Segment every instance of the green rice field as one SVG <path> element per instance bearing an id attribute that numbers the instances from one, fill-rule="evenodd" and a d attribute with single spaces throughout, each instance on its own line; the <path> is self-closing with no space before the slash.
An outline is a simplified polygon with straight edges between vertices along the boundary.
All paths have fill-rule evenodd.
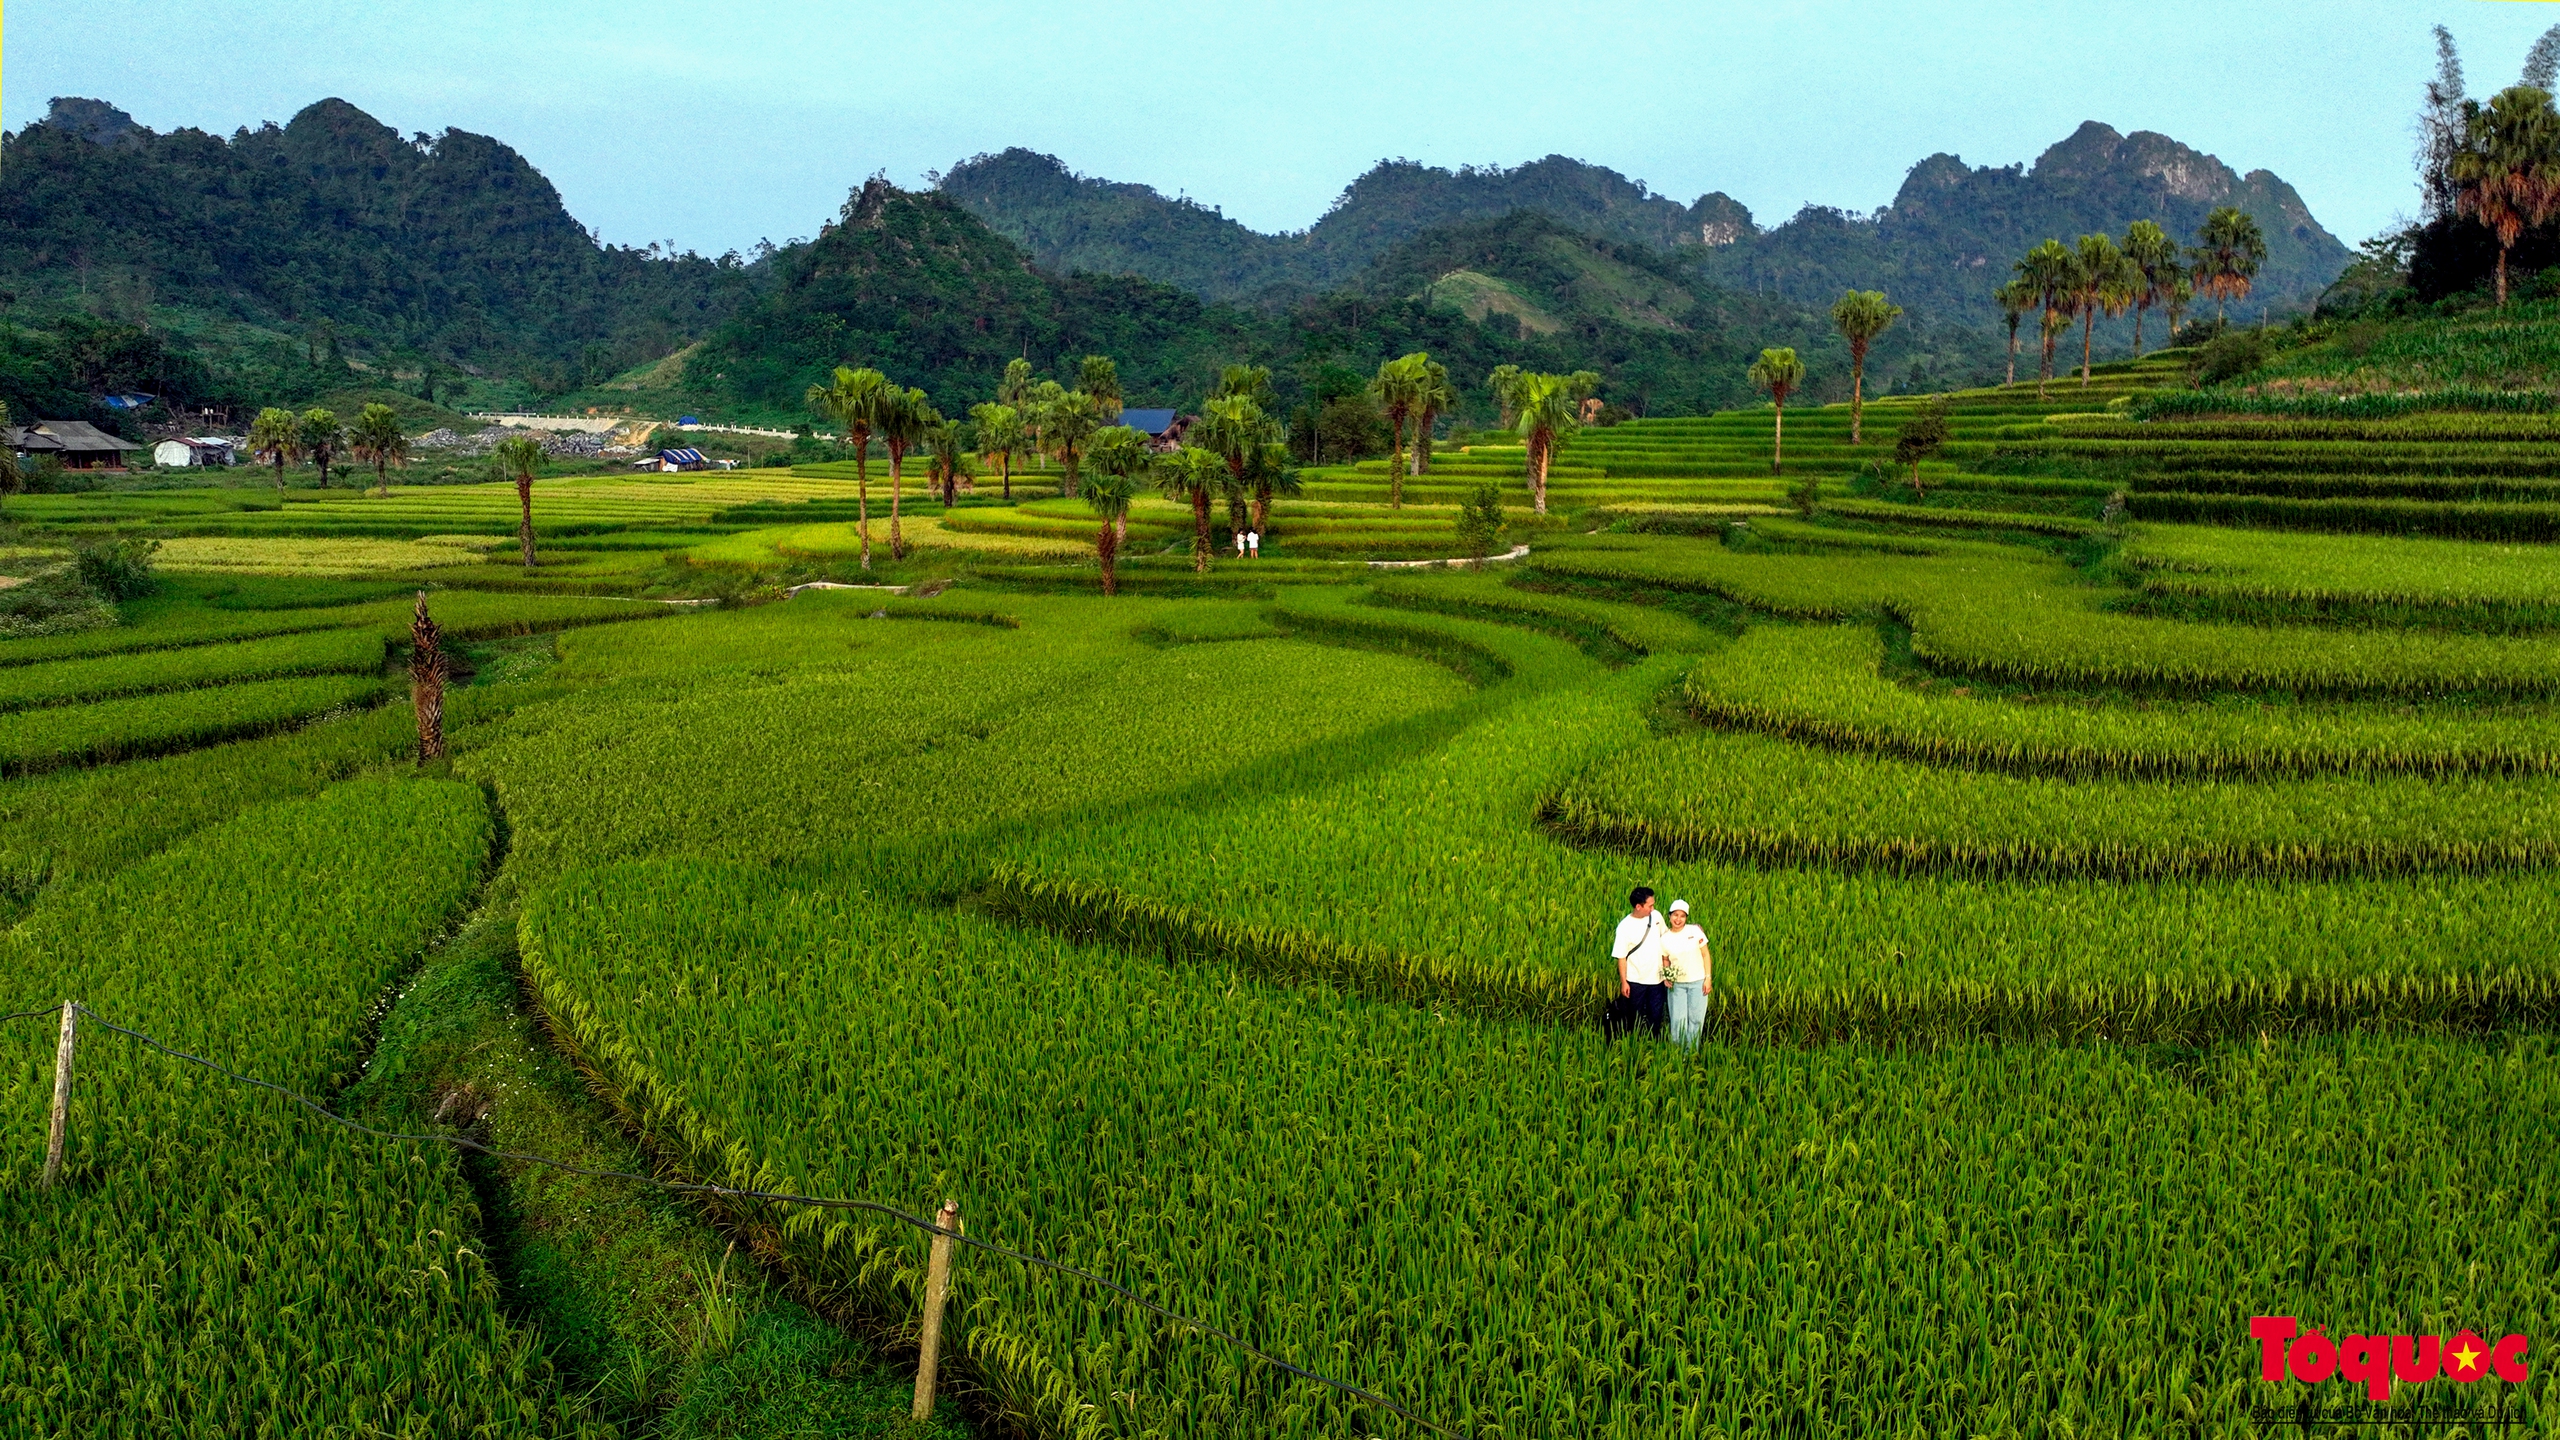
<path id="1" fill-rule="evenodd" d="M 1141 498 L 1106 599 L 1090 509 L 1038 469 L 941 505 L 910 484 L 891 554 L 885 466 L 872 466 L 868 521 L 847 466 L 536 483 L 537 567 L 517 563 L 513 487 L 100 492 L 14 499 L 30 548 L 159 538 L 156 582 L 110 615 L 0 643 L 0 1014 L 64 1002 L 396 1130 L 498 1142 L 525 1113 L 566 1114 L 657 1179 L 961 1211 L 969 1237 L 1069 1264 L 1471 1440 L 1566 1437 L 2259 1436 L 2272 1406 L 2321 1433 L 2551 1433 L 2560 1413 L 2540 1350 L 2559 1327 L 2560 574 L 2551 415 L 2476 401 L 2338 413 L 2194 399 L 2177 353 L 1951 398 L 1955 438 L 1912 486 L 1889 452 L 1908 402 L 1789 410 L 1786 473 L 1770 474 L 1767 410 L 1625 422 L 1572 435 L 1534 515 L 1516 442 L 1459 436 L 1391 504 L 1383 461 L 1309 469 L 1273 506 L 1264 557 L 1191 565 L 1188 507 Z M 0 1435 L 1421 1437 L 1414 1421 L 1056 1270 L 962 1248 L 945 1335 L 946 1429 L 908 1432 L 901 1395 L 868 1430 L 784 1389 L 914 1360 L 925 1243 L 879 1214 L 689 1193 L 585 1179 L 350 1130 L 103 1029 L 83 1030 L 65 1185 L 40 1183 L 55 1036 L 51 1011 L 0 1026 Z M 2530 1336 L 2530 1379 L 2359 1385 L 2262 1380 L 2256 1315 L 2350 1335 Z M 1703 1043 L 1612 1033 L 1610 933 L 1636 883 L 1688 900 L 1714 951 Z M 544 1087 L 469 1062 L 403 1091 L 469 991 L 554 1078 Z M 448 637 L 447 758 L 420 764 L 409 697 L 410 619 L 421 594 Z M 1490 481 L 1524 555 L 1456 566 L 1458 504 Z M 748 1318 L 788 1309 L 851 1350 L 784 1351 Z"/>

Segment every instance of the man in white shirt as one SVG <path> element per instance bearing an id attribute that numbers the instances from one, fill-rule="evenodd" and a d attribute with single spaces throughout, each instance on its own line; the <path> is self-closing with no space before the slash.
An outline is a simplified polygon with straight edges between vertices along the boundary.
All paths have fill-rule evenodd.
<path id="1" fill-rule="evenodd" d="M 1667 1026 L 1667 991 L 1663 982 L 1661 938 L 1664 926 L 1654 910 L 1655 895 L 1651 887 L 1639 886 L 1630 893 L 1630 913 L 1618 923 L 1611 948 L 1617 968 L 1621 997 L 1633 1000 L 1638 1021 L 1658 1036 Z"/>

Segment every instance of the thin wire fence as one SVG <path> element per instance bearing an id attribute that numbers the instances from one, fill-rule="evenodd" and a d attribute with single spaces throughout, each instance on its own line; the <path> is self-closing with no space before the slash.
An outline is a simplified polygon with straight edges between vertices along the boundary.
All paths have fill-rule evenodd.
<path id="1" fill-rule="evenodd" d="M 1213 1337 L 1264 1364 L 1382 1408 L 1434 1434 L 1456 1437 L 1457 1432 L 1444 1428 L 1375 1393 L 1306 1368 L 1259 1349 L 1220 1326 L 1169 1309 L 1091 1271 L 1034 1253 L 1000 1245 L 886 1204 L 866 1201 L 672 1180 L 620 1170 L 584 1166 L 535 1153 L 498 1149 L 463 1135 L 401 1132 L 381 1129 L 347 1117 L 286 1086 L 239 1072 L 214 1060 L 180 1050 L 142 1032 L 116 1023 L 81 1003 L 67 1002 L 72 1010 L 94 1024 L 172 1058 L 281 1096 L 314 1115 L 346 1130 L 381 1140 L 444 1145 L 500 1160 L 536 1165 L 579 1176 L 623 1180 L 669 1192 L 877 1214 L 939 1238 L 1079 1279 L 1117 1295 L 1149 1313 Z M 40 1017 L 60 1017 L 63 1005 L 0 1014 L 0 1023 Z"/>

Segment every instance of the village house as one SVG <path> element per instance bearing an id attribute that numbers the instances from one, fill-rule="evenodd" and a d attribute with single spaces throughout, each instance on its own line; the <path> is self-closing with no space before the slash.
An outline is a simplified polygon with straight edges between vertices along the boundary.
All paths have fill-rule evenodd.
<path id="1" fill-rule="evenodd" d="M 125 470 L 125 453 L 146 448 L 120 439 L 85 422 L 40 420 L 34 425 L 5 431 L 6 441 L 21 461 L 35 461 L 49 455 L 57 458 L 66 470 Z"/>

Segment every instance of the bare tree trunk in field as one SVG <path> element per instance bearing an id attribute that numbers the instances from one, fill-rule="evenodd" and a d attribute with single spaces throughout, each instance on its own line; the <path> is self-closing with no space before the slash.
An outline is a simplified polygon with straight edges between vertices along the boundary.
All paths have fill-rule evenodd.
<path id="1" fill-rule="evenodd" d="M 2084 390 L 2090 382 L 2095 312 L 2094 308 L 2084 315 L 2084 350 L 2081 382 Z"/>
<path id="2" fill-rule="evenodd" d="M 1783 399 L 1774 401 L 1773 449 L 1773 474 L 1783 474 Z"/>
<path id="3" fill-rule="evenodd" d="M 1097 533 L 1096 543 L 1102 574 L 1102 590 L 1106 597 L 1116 595 L 1116 558 L 1120 538 L 1112 524 L 1104 524 Z"/>
<path id="4" fill-rule="evenodd" d="M 1390 418 L 1393 434 L 1389 471 L 1391 487 L 1390 507 L 1400 509 L 1402 485 L 1405 471 L 1404 417 L 1391 413 Z"/>
<path id="5" fill-rule="evenodd" d="M 1003 497 L 1008 503 L 1011 499 L 1010 480 L 1011 482 L 1010 468 L 1011 452 L 1002 452 L 1003 492 Z"/>
<path id="6" fill-rule="evenodd" d="M 418 764 L 444 758 L 446 750 L 442 726 L 442 704 L 447 665 L 439 647 L 441 628 L 429 615 L 426 591 L 419 591 L 412 626 L 413 648 L 410 664 L 413 706 L 419 741 Z"/>
<path id="7" fill-rule="evenodd" d="M 522 564 L 525 569 L 530 570 L 536 567 L 535 544 L 530 501 L 532 477 L 528 474 L 517 476 L 516 484 L 519 495 L 521 513 L 519 534 Z"/>
<path id="8" fill-rule="evenodd" d="M 1552 443 L 1552 436 L 1544 433 L 1533 433 L 1530 446 L 1529 467 L 1532 484 L 1534 512 L 1540 515 L 1547 514 L 1547 482 Z"/>
<path id="9" fill-rule="evenodd" d="M 2135 307 L 2136 325 L 2134 340 L 2134 358 L 2138 360 L 2143 352 L 2144 317 L 2148 306 L 2144 304 Z"/>

